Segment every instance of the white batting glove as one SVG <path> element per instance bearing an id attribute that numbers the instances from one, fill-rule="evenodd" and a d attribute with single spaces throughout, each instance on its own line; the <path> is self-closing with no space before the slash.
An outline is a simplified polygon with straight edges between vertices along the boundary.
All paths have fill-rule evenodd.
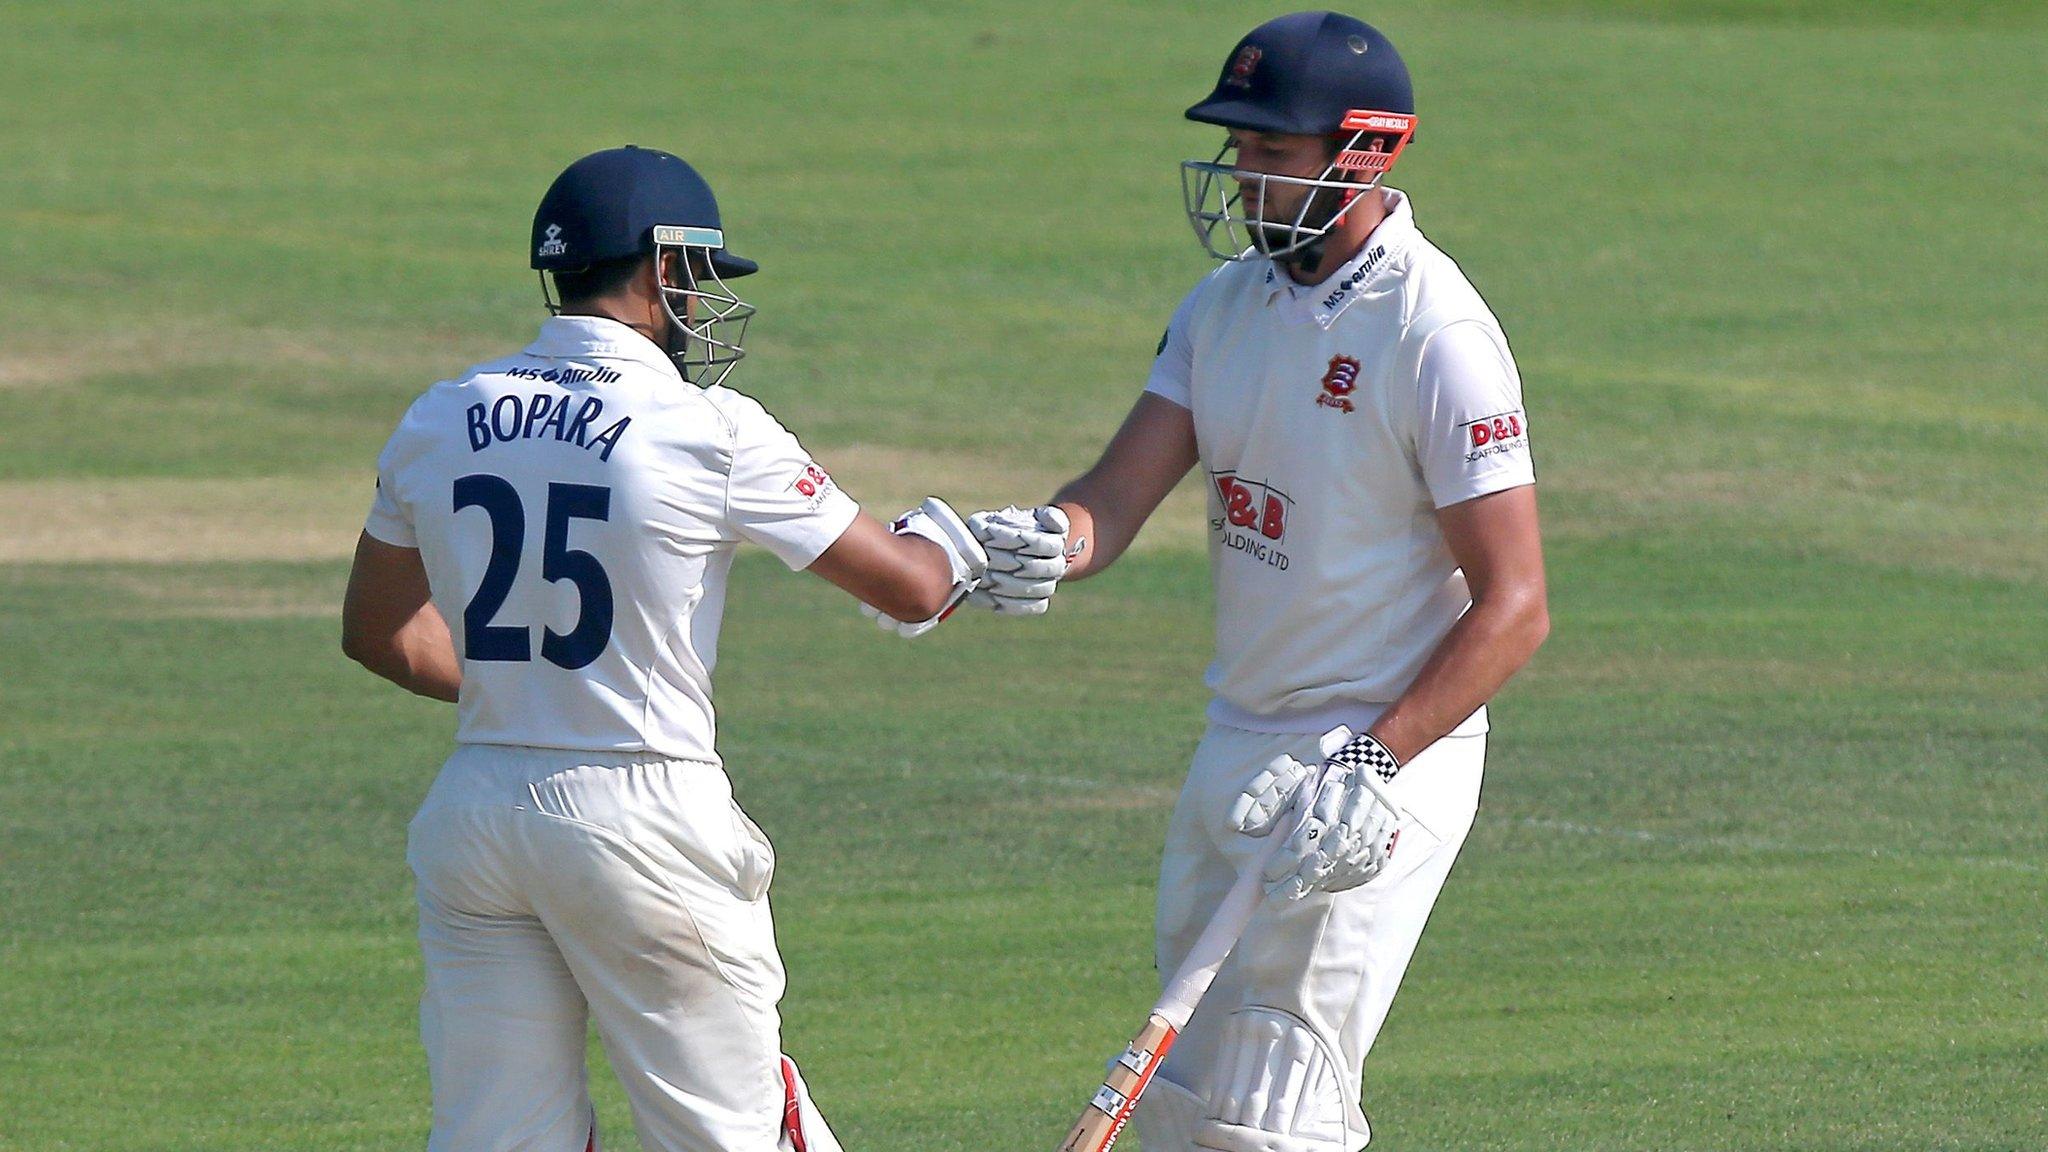
<path id="1" fill-rule="evenodd" d="M 1366 884 L 1383 870 L 1398 846 L 1401 820 L 1362 781 L 1362 773 L 1373 773 L 1376 784 L 1390 781 L 1400 768 L 1399 761 L 1370 734 L 1350 738 L 1349 730 L 1341 727 L 1323 735 L 1320 748 L 1328 758 L 1314 795 L 1306 798 L 1307 812 L 1280 850 L 1269 859 L 1264 875 L 1269 891 L 1298 900 L 1315 891 L 1340 892 Z M 1300 786 L 1310 775 L 1310 767 L 1293 756 L 1283 756 L 1253 778 L 1232 812 L 1241 830 L 1257 835 L 1270 833 L 1282 814 L 1301 801 Z"/>
<path id="2" fill-rule="evenodd" d="M 1297 794 L 1302 784 L 1319 770 L 1322 763 L 1351 737 L 1350 729 L 1341 727 L 1315 740 L 1306 740 L 1262 766 L 1247 783 L 1233 804 L 1229 817 L 1231 825 L 1241 832 L 1257 838 L 1270 834 L 1289 810 L 1296 810 Z"/>
<path id="3" fill-rule="evenodd" d="M 940 612 L 927 620 L 911 622 L 899 621 L 864 603 L 860 604 L 863 614 L 876 621 L 877 626 L 905 638 L 915 638 L 938 626 L 987 575 L 989 558 L 979 541 L 949 504 L 936 496 L 928 497 L 918 508 L 907 511 L 889 526 L 896 535 L 915 535 L 934 542 L 945 552 L 951 567 L 953 586 L 946 603 Z"/>
<path id="4" fill-rule="evenodd" d="M 1065 574 L 1073 552 L 1068 548 L 1069 519 L 1059 507 L 1047 505 L 1025 510 L 1012 505 L 1001 510 L 977 512 L 968 518 L 968 527 L 988 553 L 988 573 L 982 584 L 967 597 L 969 603 L 1007 615 L 1037 615 L 1046 612 L 1060 578 Z"/>

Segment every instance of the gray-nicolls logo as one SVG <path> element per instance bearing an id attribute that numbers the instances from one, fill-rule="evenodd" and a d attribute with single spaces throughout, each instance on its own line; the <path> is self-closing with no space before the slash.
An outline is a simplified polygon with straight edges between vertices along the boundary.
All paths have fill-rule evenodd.
<path id="1" fill-rule="evenodd" d="M 544 230 L 545 240 L 538 246 L 537 255 L 541 257 L 551 257 L 566 254 L 567 244 L 560 237 L 563 229 L 557 224 L 551 223 Z"/>

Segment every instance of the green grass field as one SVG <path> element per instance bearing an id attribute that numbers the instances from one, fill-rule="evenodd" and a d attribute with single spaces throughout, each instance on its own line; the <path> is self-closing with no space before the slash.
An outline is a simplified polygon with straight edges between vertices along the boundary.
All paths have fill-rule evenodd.
<path id="1" fill-rule="evenodd" d="M 446 750 L 452 717 L 347 665 L 336 645 L 339 593 L 379 443 L 421 386 L 528 339 L 540 302 L 521 255 L 533 201 L 567 159 L 630 139 L 690 155 L 719 187 L 734 248 L 761 260 L 750 359 L 732 382 L 767 402 L 878 512 L 934 487 L 967 501 L 1035 498 L 1091 458 L 1137 390 L 1164 317 L 1206 263 L 1180 215 L 1175 164 L 1217 143 L 1181 118 L 1241 31 L 1278 10 L 1240 4 L 542 3 L 13 3 L 0 52 L 0 890 L 0 1149 L 379 1149 L 420 1146 L 428 1117 L 403 827 Z M 1394 181 L 1494 304 L 1517 347 L 1533 415 L 1552 570 L 1554 639 L 1497 704 L 1484 810 L 1366 1074 L 1378 1150 L 2014 1150 L 2048 1148 L 2048 234 L 2048 19 L 2033 2 L 1429 0 L 1357 13 L 1389 30 L 1415 71 L 1424 129 Z M 719 674 L 723 746 L 742 800 L 776 840 L 787 1037 L 851 1152 L 1050 1149 L 1153 995 L 1149 924 L 1153 858 L 1199 722 L 1208 635 L 1200 527 L 1179 503 L 1125 563 L 1032 624 L 967 617 L 913 646 L 877 634 L 839 594 L 756 553 L 742 559 Z M 601 1078 L 599 1107 L 615 1147 L 633 1146 L 621 1095 Z"/>

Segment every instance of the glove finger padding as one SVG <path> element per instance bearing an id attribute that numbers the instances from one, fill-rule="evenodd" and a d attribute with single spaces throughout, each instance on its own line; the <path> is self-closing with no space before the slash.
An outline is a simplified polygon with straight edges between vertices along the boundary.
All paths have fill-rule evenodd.
<path id="1" fill-rule="evenodd" d="M 1064 556 L 1069 525 L 1067 516 L 1056 507 L 1044 506 L 1030 511 L 1011 506 L 999 511 L 974 513 L 967 521 L 969 529 L 986 549 L 1008 551 L 1031 557 Z"/>
<path id="2" fill-rule="evenodd" d="M 1310 800 L 1306 814 L 1279 851 L 1267 862 L 1264 877 L 1273 891 L 1286 891 L 1290 897 L 1300 899 L 1336 866 L 1329 837 L 1335 832 L 1348 771 L 1340 769 L 1326 774 L 1316 793 Z"/>
<path id="3" fill-rule="evenodd" d="M 968 530 L 986 551 L 989 563 L 978 587 L 966 597 L 966 602 L 1010 617 L 1043 615 L 1070 563 L 1065 544 L 1069 522 L 1065 514 L 1051 505 L 1028 510 L 1012 506 L 1000 510 L 977 512 L 967 519 Z"/>
<path id="4" fill-rule="evenodd" d="M 993 573 L 1002 573 L 1029 579 L 1057 579 L 1063 576 L 1068 566 L 1068 561 L 1065 556 L 1047 557 L 1033 557 L 997 548 L 989 551 L 988 572 Z"/>
<path id="5" fill-rule="evenodd" d="M 1327 775 L 1304 823 L 1266 870 L 1269 890 L 1298 900 L 1313 891 L 1341 892 L 1367 884 L 1383 871 L 1400 841 L 1400 818 L 1360 782 L 1358 773 L 1365 770 L 1339 766 Z"/>
<path id="6" fill-rule="evenodd" d="M 1252 836 L 1268 836 L 1286 815 L 1315 800 L 1301 795 L 1302 783 L 1313 778 L 1326 760 L 1352 738 L 1351 728 L 1340 725 L 1316 737 L 1308 737 L 1263 766 L 1244 787 L 1229 813 L 1231 822 L 1239 831 Z M 1284 844 L 1267 865 L 1264 878 L 1271 883 L 1285 876 L 1290 869 L 1301 864 L 1297 851 Z M 1290 844 L 1310 830 L 1306 824 L 1290 835 Z M 1305 894 L 1306 888 L 1294 893 L 1295 898 Z M 1315 819 L 1313 811 L 1306 818 Z"/>
<path id="7" fill-rule="evenodd" d="M 1378 805 L 1376 799 L 1362 788 L 1353 786 L 1346 789 L 1340 803 L 1335 825 L 1331 834 L 1334 853 L 1347 854 L 1364 842 L 1370 811 Z"/>
<path id="8" fill-rule="evenodd" d="M 1037 578 L 1021 577 L 1015 573 L 992 572 L 985 575 L 979 587 L 1004 598 L 1048 600 L 1054 595 L 1058 582 L 1057 578 Z"/>
<path id="9" fill-rule="evenodd" d="M 1269 832 L 1286 812 L 1307 804 L 1299 824 L 1261 870 L 1269 893 L 1299 900 L 1313 891 L 1343 891 L 1369 882 L 1382 871 L 1400 836 L 1400 817 L 1378 799 L 1366 774 L 1393 760 L 1380 743 L 1366 736 L 1372 747 L 1352 753 L 1353 735 L 1348 727 L 1338 726 L 1320 736 L 1311 746 L 1298 747 L 1269 763 L 1250 781 L 1232 808 L 1232 818 L 1242 830 Z M 1301 781 L 1314 777 L 1303 756 L 1316 756 L 1322 772 L 1312 797 L 1300 798 Z"/>
<path id="10" fill-rule="evenodd" d="M 1323 828 L 1312 851 L 1303 856 L 1293 874 L 1282 878 L 1290 896 L 1297 899 L 1311 891 L 1345 891 L 1368 883 L 1383 870 L 1399 836 L 1398 817 L 1359 782 L 1357 773 L 1365 769 L 1343 769 L 1340 777 L 1325 782 L 1338 785 L 1330 807 L 1332 818 Z"/>
<path id="11" fill-rule="evenodd" d="M 1027 616 L 1044 614 L 1049 608 L 1051 596 L 1045 595 L 1027 598 L 1000 595 L 990 588 L 984 587 L 969 594 L 964 601 L 968 605 L 987 609 L 1001 615 Z"/>
<path id="12" fill-rule="evenodd" d="M 987 549 L 1014 552 L 1027 556 L 1048 557 L 1064 555 L 1065 549 L 1064 536 L 1035 529 L 1020 529 L 992 523 L 983 530 L 977 530 L 977 537 Z"/>
<path id="13" fill-rule="evenodd" d="M 1291 807 L 1304 780 L 1308 779 L 1320 759 L 1307 746 L 1297 746 L 1267 762 L 1247 782 L 1233 803 L 1229 815 L 1229 825 L 1242 833 L 1256 837 L 1269 835 Z"/>

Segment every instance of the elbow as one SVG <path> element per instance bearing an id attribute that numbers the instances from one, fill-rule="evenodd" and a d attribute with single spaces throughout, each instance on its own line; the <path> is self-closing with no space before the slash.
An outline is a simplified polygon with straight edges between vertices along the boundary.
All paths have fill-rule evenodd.
<path id="1" fill-rule="evenodd" d="M 929 619 L 945 611 L 952 596 L 952 585 L 948 583 L 927 592 L 920 600 L 918 607 L 920 614 L 915 619 Z"/>
<path id="2" fill-rule="evenodd" d="M 341 640 L 342 653 L 350 660 L 376 675 L 388 679 L 394 678 L 393 669 L 404 664 L 403 653 L 390 638 L 378 638 L 355 629 L 344 628 Z"/>
<path id="3" fill-rule="evenodd" d="M 936 600 L 920 595 L 912 595 L 905 593 L 892 593 L 867 600 L 869 607 L 894 620 L 905 623 L 919 623 L 929 620 L 943 611 L 945 604 L 944 599 Z"/>
<path id="4" fill-rule="evenodd" d="M 340 623 L 340 645 L 343 655 L 351 661 L 367 668 L 373 668 L 378 646 L 374 641 L 378 630 L 373 624 L 373 614 L 364 610 L 364 602 L 356 594 L 352 573 L 350 589 L 343 602 Z"/>
<path id="5" fill-rule="evenodd" d="M 370 648 L 363 637 L 357 631 L 345 627 L 342 632 L 340 644 L 342 652 L 346 658 L 360 665 L 369 667 L 371 662 Z"/>
<path id="6" fill-rule="evenodd" d="M 1547 640 L 1551 631 L 1551 619 L 1548 611 L 1547 596 L 1542 588 L 1538 588 L 1526 599 L 1521 612 L 1521 630 L 1524 637 L 1524 661 L 1531 657 Z"/>
<path id="7" fill-rule="evenodd" d="M 903 540 L 909 549 L 887 582 L 868 603 L 881 612 L 899 621 L 920 622 L 931 619 L 946 609 L 953 592 L 954 563 L 936 543 L 919 537 L 910 537 Z"/>
<path id="8" fill-rule="evenodd" d="M 1546 592 L 1540 581 L 1529 585 L 1493 589 L 1476 607 L 1483 603 L 1491 622 L 1487 628 L 1500 652 L 1512 660 L 1512 669 L 1518 669 L 1528 662 L 1548 638 L 1551 628 Z"/>
<path id="9" fill-rule="evenodd" d="M 899 620 L 914 622 L 929 620 L 944 611 L 951 596 L 953 586 L 948 576 L 931 576 L 920 572 L 918 579 L 906 581 L 892 592 L 892 604 L 876 606 L 884 613 Z"/>

